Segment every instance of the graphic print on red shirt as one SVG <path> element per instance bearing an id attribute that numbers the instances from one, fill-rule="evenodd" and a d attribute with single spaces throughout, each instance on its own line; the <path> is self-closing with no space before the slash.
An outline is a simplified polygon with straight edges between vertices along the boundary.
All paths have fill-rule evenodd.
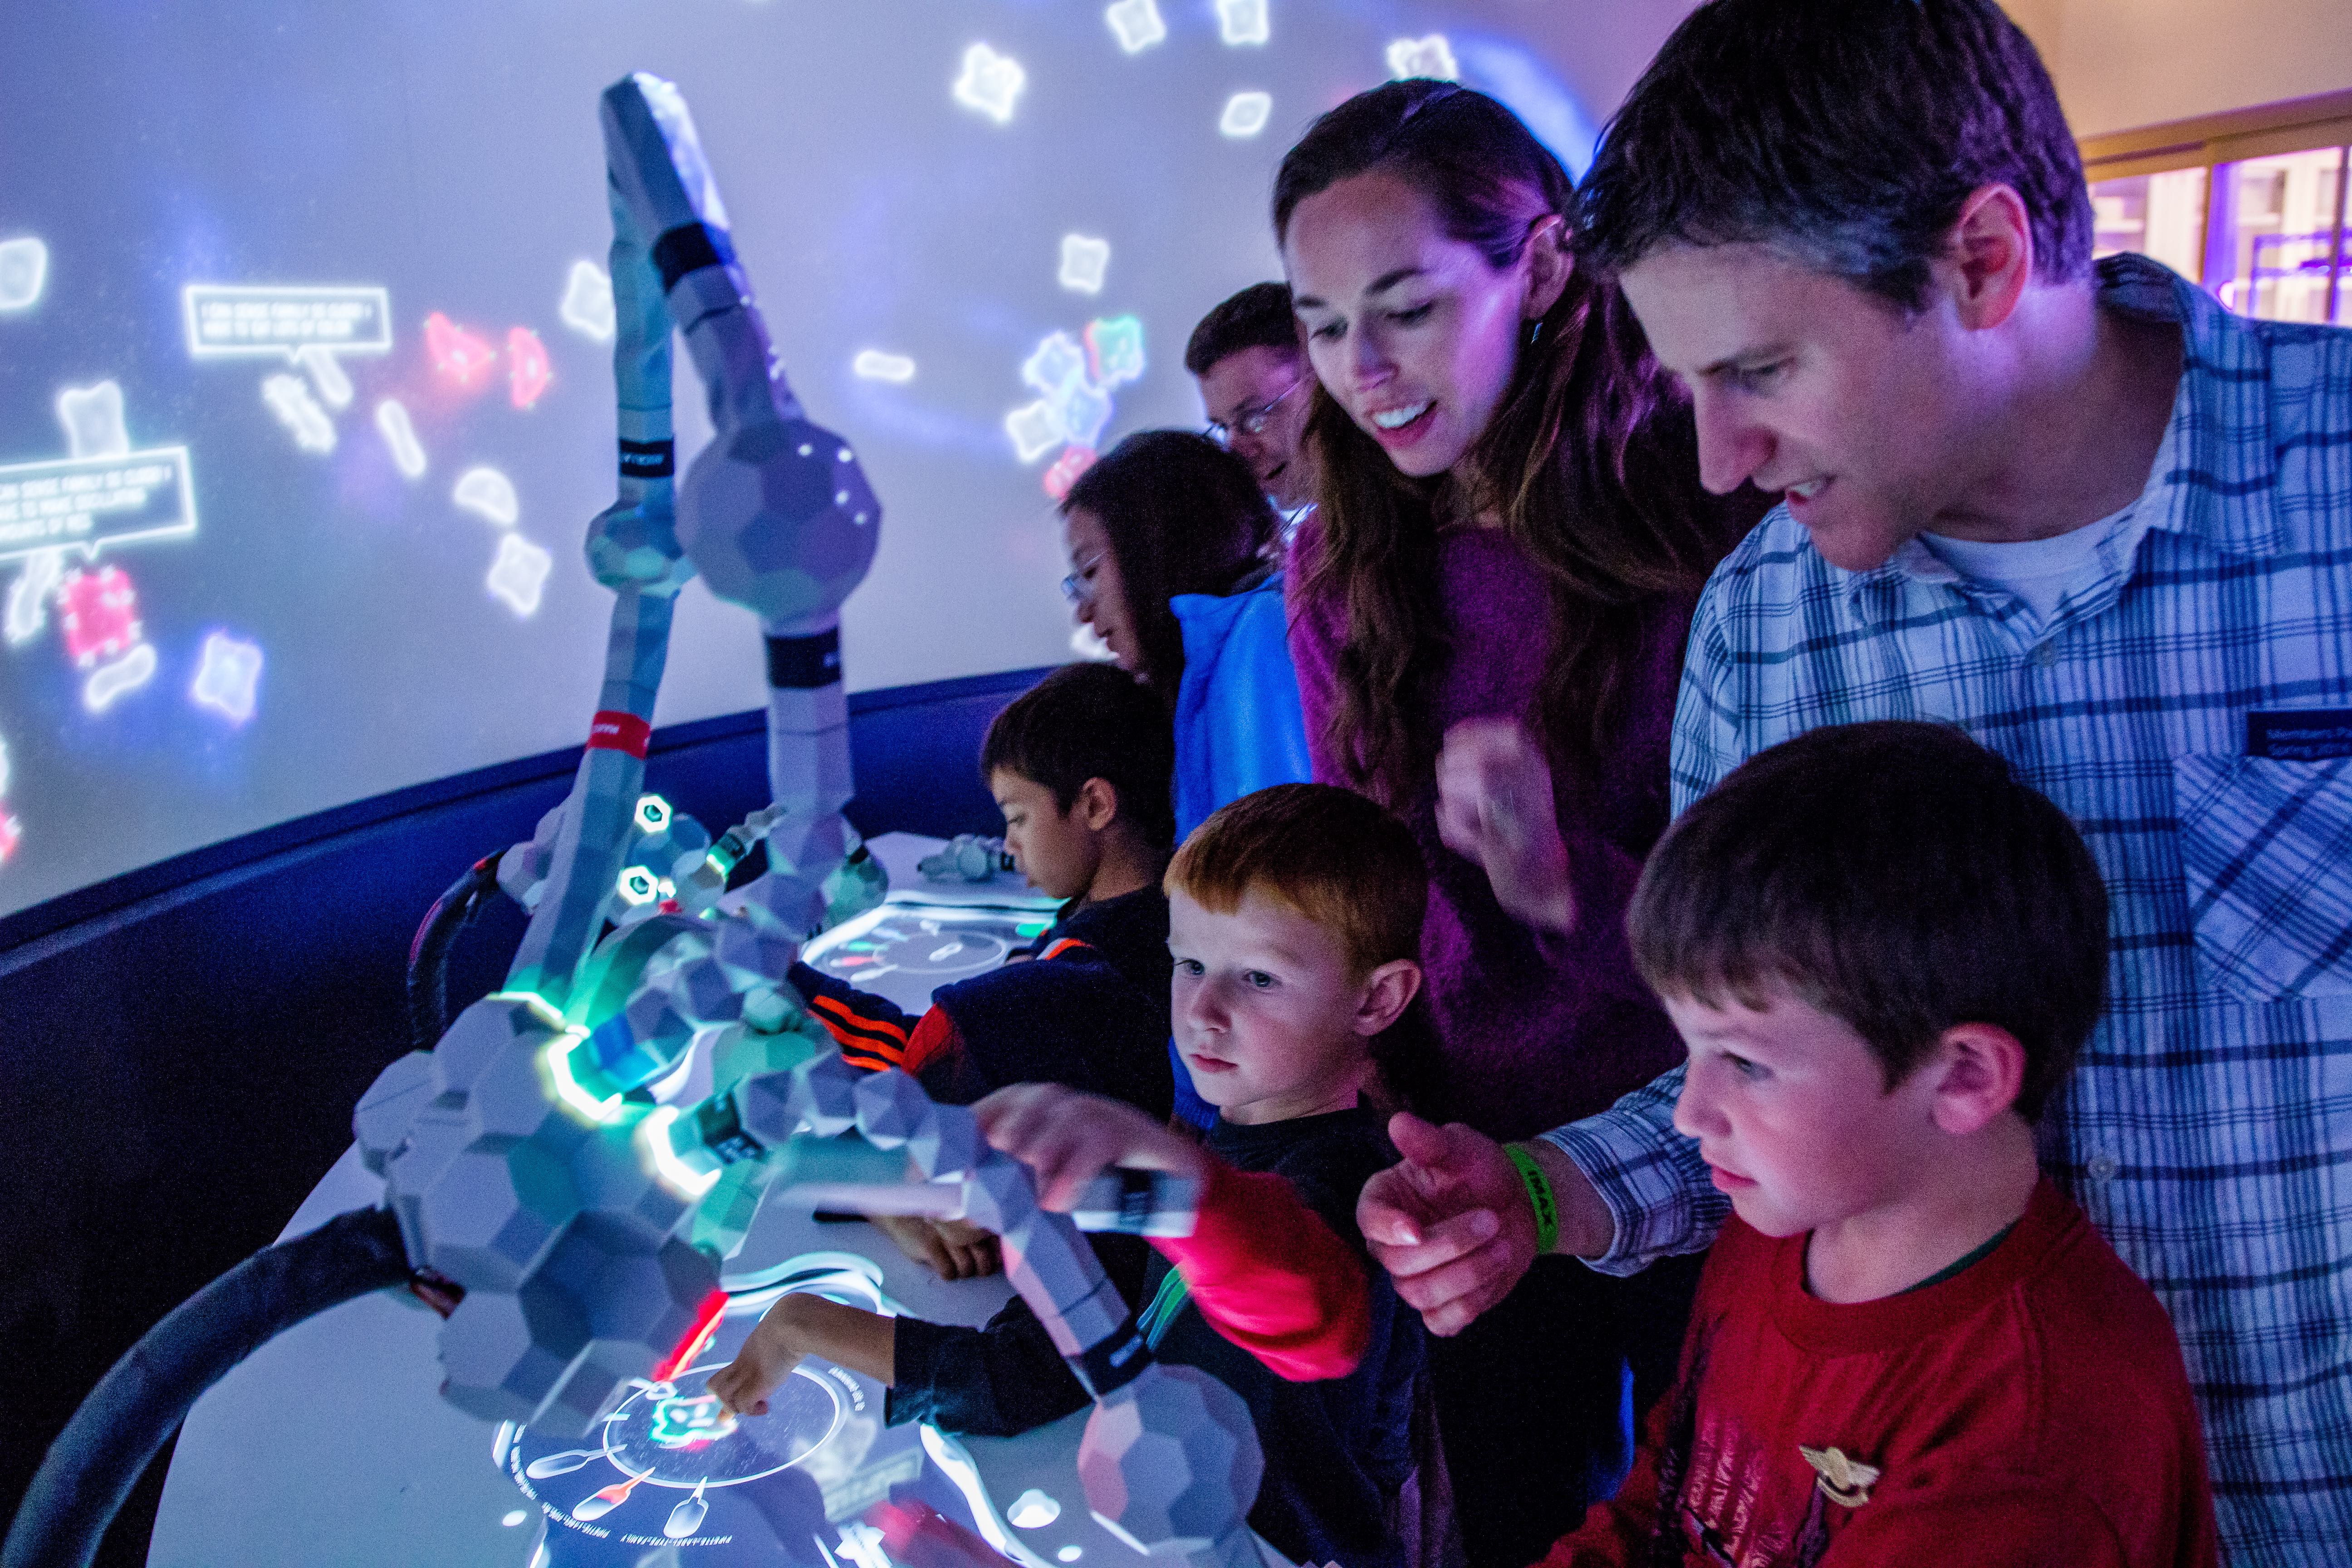
<path id="1" fill-rule="evenodd" d="M 1824 1568 L 1916 1563 L 2009 1568 L 2212 1568 L 2216 1550 L 2202 1441 L 2177 1341 L 2158 1302 L 2054 1185 L 2044 1179 L 2011 1234 L 1983 1258 L 1947 1279 L 1877 1301 L 1843 1305 L 1818 1301 L 1804 1289 L 1805 1237 L 1769 1239 L 1733 1219 L 1709 1256 L 1677 1384 L 1653 1411 L 1634 1468 L 1620 1492 L 1548 1553 L 1544 1568 L 1680 1564 L 1691 1568 Z"/>

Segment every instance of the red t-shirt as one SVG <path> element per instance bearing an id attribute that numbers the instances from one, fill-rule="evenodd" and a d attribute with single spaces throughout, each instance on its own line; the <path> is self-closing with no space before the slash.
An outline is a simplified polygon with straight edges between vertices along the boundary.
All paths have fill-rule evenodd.
<path id="1" fill-rule="evenodd" d="M 1803 1287 L 1805 1238 L 1769 1239 L 1732 1218 L 1708 1258 L 1675 1385 L 1654 1408 L 1627 1483 L 1545 1557 L 1546 1568 L 1666 1563 L 1800 1568 L 1917 1563 L 1949 1568 L 2210 1568 L 2218 1557 L 2200 1430 L 2173 1329 L 2154 1296 L 2093 1229 L 2074 1203 L 2044 1178 L 2020 1222 L 1990 1254 L 1948 1280 L 1876 1301 L 1838 1306 L 1811 1298 Z"/>

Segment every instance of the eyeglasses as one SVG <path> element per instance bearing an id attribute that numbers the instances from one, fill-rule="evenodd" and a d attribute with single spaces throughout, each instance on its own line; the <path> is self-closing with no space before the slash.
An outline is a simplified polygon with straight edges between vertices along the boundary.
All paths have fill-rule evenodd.
<path id="1" fill-rule="evenodd" d="M 1279 405 L 1304 386 L 1307 378 L 1302 376 L 1284 391 L 1265 403 L 1245 406 L 1237 411 L 1231 423 L 1213 420 L 1207 424 L 1204 433 L 1221 447 L 1229 447 L 1235 434 L 1255 437 L 1263 434 Z"/>
<path id="2" fill-rule="evenodd" d="M 1093 584 L 1087 578 L 1103 558 L 1097 554 L 1078 564 L 1074 572 L 1060 580 L 1060 588 L 1065 597 L 1074 608 L 1091 600 L 1094 591 Z"/>

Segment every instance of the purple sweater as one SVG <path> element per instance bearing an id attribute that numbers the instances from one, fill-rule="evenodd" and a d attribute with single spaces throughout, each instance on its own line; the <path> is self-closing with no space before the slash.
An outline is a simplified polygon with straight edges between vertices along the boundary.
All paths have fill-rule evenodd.
<path id="1" fill-rule="evenodd" d="M 1553 759 L 1559 826 L 1568 849 L 1579 924 L 1568 934 L 1536 932 L 1500 910 L 1482 868 L 1444 847 L 1436 829 L 1434 775 L 1423 782 L 1402 812 L 1422 847 L 1432 880 L 1422 950 L 1428 990 L 1445 1054 L 1442 1113 L 1498 1139 L 1517 1140 L 1601 1110 L 1682 1058 L 1679 1039 L 1632 964 L 1622 921 L 1643 859 L 1668 821 L 1667 765 L 1670 730 L 1692 600 L 1662 601 L 1650 619 L 1626 726 L 1596 779 L 1576 776 Z M 1440 600 L 1450 652 L 1436 682 L 1434 710 L 1419 717 L 1433 741 L 1466 718 L 1517 717 L 1531 724 L 1549 653 L 1548 595 L 1536 568 L 1500 530 L 1457 527 L 1440 536 Z M 1346 606 L 1333 595 L 1309 598 L 1304 588 L 1320 543 L 1311 518 L 1293 545 L 1290 639 L 1316 780 L 1346 784 L 1326 731 L 1336 700 L 1335 661 L 1347 638 Z"/>

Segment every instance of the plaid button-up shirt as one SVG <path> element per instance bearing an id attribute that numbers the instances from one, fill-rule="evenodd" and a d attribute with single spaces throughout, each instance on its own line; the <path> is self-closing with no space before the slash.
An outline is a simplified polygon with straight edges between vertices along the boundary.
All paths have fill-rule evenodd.
<path id="1" fill-rule="evenodd" d="M 1895 717 L 1951 721 L 2001 754 L 2077 824 L 2104 873 L 2112 903 L 2108 1008 L 2043 1128 L 2044 1161 L 2171 1311 L 2207 1423 L 2219 1522 L 2233 1563 L 2340 1567 L 2352 1561 L 2352 758 L 2287 760 L 2248 755 L 2250 712 L 2352 708 L 2352 331 L 2242 320 L 2146 258 L 2116 257 L 2098 267 L 2102 307 L 2180 324 L 2185 373 L 2149 482 L 2137 504 L 2112 521 L 2046 626 L 2009 592 L 1967 580 L 1913 539 L 1880 568 L 1850 574 L 1826 563 L 1783 507 L 1769 514 L 1714 574 L 1695 619 L 1675 721 L 1672 770 L 1677 812 L 1754 752 L 1821 725 Z M 1727 1211 L 1692 1143 L 1670 1128 L 1679 1069 L 1600 1116 L 1547 1134 L 1593 1179 L 1619 1226 L 1603 1268 L 1618 1273 L 1710 1241 Z"/>

